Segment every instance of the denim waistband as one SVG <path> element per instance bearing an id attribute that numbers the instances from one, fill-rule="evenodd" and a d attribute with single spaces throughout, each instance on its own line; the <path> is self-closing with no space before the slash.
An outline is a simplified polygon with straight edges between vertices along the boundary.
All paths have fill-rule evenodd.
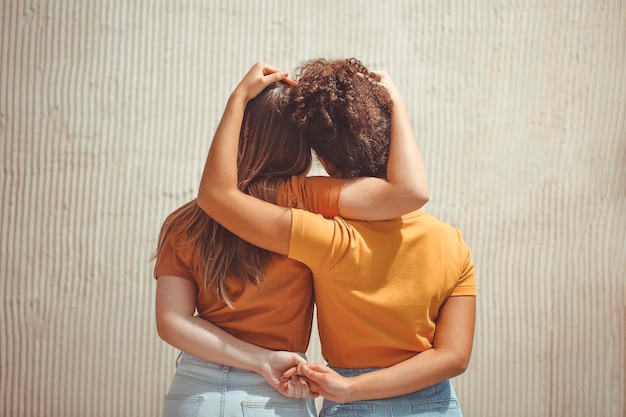
<path id="1" fill-rule="evenodd" d="M 220 370 L 224 372 L 229 372 L 236 371 L 246 373 L 253 373 L 255 372 L 243 369 L 225 365 L 204 360 L 185 352 L 182 352 L 178 355 L 176 363 L 178 365 L 183 362 L 191 364 L 207 369 Z M 305 359 L 306 359 L 306 355 L 302 353 L 296 353 Z"/>
<path id="2" fill-rule="evenodd" d="M 331 365 L 327 365 L 332 369 L 341 375 L 345 377 L 352 377 L 371 372 L 379 370 L 384 368 L 346 368 L 336 367 Z"/>

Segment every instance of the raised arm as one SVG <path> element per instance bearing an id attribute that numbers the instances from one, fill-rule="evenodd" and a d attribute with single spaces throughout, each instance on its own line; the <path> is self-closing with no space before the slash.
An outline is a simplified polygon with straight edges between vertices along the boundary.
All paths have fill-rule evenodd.
<path id="1" fill-rule="evenodd" d="M 353 180 L 346 183 L 342 190 L 339 201 L 340 213 L 343 217 L 362 220 L 384 220 L 396 217 L 420 208 L 429 200 L 429 189 L 427 176 L 423 158 L 413 129 L 405 103 L 390 76 L 384 71 L 376 71 L 375 74 L 379 82 L 388 89 L 393 104 L 391 116 L 391 140 L 387 171 L 387 179 L 366 177 Z"/>
<path id="2" fill-rule="evenodd" d="M 237 151 L 239 134 L 246 104 L 267 85 L 282 79 L 288 80 L 285 73 L 279 73 L 275 68 L 263 63 L 258 63 L 246 74 L 229 99 L 223 116 L 214 137 L 203 173 L 198 196 L 198 204 L 204 211 L 229 230 L 252 244 L 283 254 L 288 252 L 291 214 L 288 210 L 257 199 L 240 192 L 237 188 Z M 363 220 L 382 220 L 392 218 L 420 208 L 428 199 L 428 182 L 422 157 L 409 118 L 405 104 L 389 76 L 384 72 L 376 72 L 378 79 L 388 89 L 393 102 L 390 154 L 386 179 L 367 177 L 349 181 L 343 187 L 340 197 L 340 214 L 345 217 Z"/>
<path id="3" fill-rule="evenodd" d="M 437 325 L 434 341 L 434 347 L 393 366 L 354 377 L 343 377 L 331 369 L 321 364 L 302 364 L 298 366 L 298 372 L 305 376 L 309 382 L 311 391 L 318 393 L 326 398 L 336 402 L 350 402 L 360 400 L 394 397 L 423 389 L 463 373 L 468 365 L 473 344 L 476 299 L 472 296 L 455 296 L 448 299 L 441 310 Z"/>
<path id="4" fill-rule="evenodd" d="M 304 359 L 295 353 L 272 351 L 238 339 L 206 320 L 194 315 L 196 307 L 196 290 L 192 281 L 177 276 L 160 276 L 157 280 L 156 309 L 156 319 L 159 336 L 169 344 L 192 355 L 205 360 L 256 372 L 265 378 L 270 385 L 286 396 L 303 398 L 309 395 L 308 388 L 293 378 L 286 384 L 279 379 L 285 370 L 299 363 L 305 363 Z"/>
<path id="5" fill-rule="evenodd" d="M 420 208 L 428 201 L 429 191 L 425 165 L 409 117 L 405 103 L 392 80 L 385 71 L 375 72 L 376 79 L 389 90 L 393 105 L 391 116 L 391 141 L 388 166 L 386 179 L 367 177 L 347 181 L 342 189 L 339 199 L 339 212 L 343 217 L 364 220 L 383 220 L 393 218 Z M 249 77 L 255 72 L 251 70 L 230 97 L 223 117 L 214 140 L 223 135 L 230 135 L 236 145 L 246 103 L 259 92 L 258 88 L 264 87 L 280 77 L 277 73 L 272 73 L 270 77 L 279 77 L 254 81 Z M 288 246 L 277 245 L 289 234 L 283 234 L 282 225 L 291 222 L 288 214 L 275 229 L 269 217 L 261 226 L 262 232 L 254 227 L 247 233 L 243 227 L 241 233 L 224 222 L 229 220 L 218 221 L 237 235 L 259 246 L 284 254 Z M 218 206 L 210 207 L 211 192 L 222 193 L 214 197 L 225 196 L 221 201 L 226 201 L 224 188 L 216 187 L 214 174 L 218 169 L 215 165 L 221 164 L 220 155 L 228 157 L 235 162 L 236 148 L 232 147 L 230 153 L 217 152 L 217 146 L 212 146 L 214 156 L 209 156 L 212 160 L 213 168 L 207 161 L 200 186 L 198 197 L 198 204 L 202 209 L 215 218 L 214 210 L 218 210 Z M 272 241 L 256 240 L 255 236 L 271 236 Z M 236 184 L 235 172 L 228 171 L 233 175 L 230 184 Z M 256 90 L 248 89 L 257 81 Z M 276 232 L 279 236 L 272 236 Z"/>
<path id="6" fill-rule="evenodd" d="M 224 113 L 214 136 L 205 165 L 198 196 L 198 205 L 209 215 L 224 227 L 245 240 L 257 246 L 282 254 L 288 254 L 291 220 L 291 213 L 288 209 L 271 204 L 241 192 L 237 186 L 237 162 L 238 140 L 246 104 L 271 83 L 282 80 L 288 80 L 286 73 L 264 63 L 260 62 L 253 66 L 241 81 L 229 98 Z"/>

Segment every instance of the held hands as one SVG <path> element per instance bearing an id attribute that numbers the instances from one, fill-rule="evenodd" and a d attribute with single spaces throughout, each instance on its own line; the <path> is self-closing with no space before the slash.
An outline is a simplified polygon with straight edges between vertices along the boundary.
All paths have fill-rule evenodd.
<path id="1" fill-rule="evenodd" d="M 310 364 L 302 362 L 295 368 L 290 369 L 283 374 L 282 380 L 290 380 L 295 375 L 299 374 L 307 381 L 310 392 L 316 397 L 320 395 L 329 400 L 340 403 L 352 401 L 350 397 L 351 389 L 351 378 L 347 378 L 342 376 L 327 366 L 320 364 Z"/>
<path id="2" fill-rule="evenodd" d="M 274 388 L 284 396 L 292 398 L 305 398 L 310 397 L 311 393 L 307 384 L 302 377 L 291 371 L 296 369 L 299 364 L 306 364 L 306 360 L 296 353 L 283 351 L 271 351 L 268 355 L 262 362 L 261 370 L 258 373 Z M 282 376 L 290 371 L 289 377 Z"/>
<path id="3" fill-rule="evenodd" d="M 242 98 L 246 103 L 260 93 L 264 88 L 273 83 L 279 81 L 283 81 L 291 85 L 295 85 L 295 81 L 289 78 L 287 71 L 282 71 L 270 65 L 263 62 L 256 62 L 239 83 L 232 94 L 232 96 L 236 96 Z"/>

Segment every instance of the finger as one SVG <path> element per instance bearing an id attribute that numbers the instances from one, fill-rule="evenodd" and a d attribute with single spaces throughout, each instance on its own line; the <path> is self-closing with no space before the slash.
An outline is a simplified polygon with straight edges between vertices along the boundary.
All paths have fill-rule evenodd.
<path id="1" fill-rule="evenodd" d="M 301 389 L 298 382 L 291 379 L 288 383 L 289 388 L 288 391 L 290 397 L 295 398 L 301 398 Z"/>
<path id="2" fill-rule="evenodd" d="M 308 364 L 308 368 L 313 371 L 318 372 L 325 372 L 330 370 L 331 369 L 326 366 L 318 363 L 319 364 Z"/>
<path id="3" fill-rule="evenodd" d="M 308 381 L 314 382 L 320 379 L 322 375 L 322 374 L 310 368 L 306 368 L 301 374 L 305 377 L 306 377 Z"/>
<path id="4" fill-rule="evenodd" d="M 281 394 L 286 396 L 289 397 L 293 397 L 293 391 L 294 393 L 293 386 L 293 385 L 290 380 L 286 382 L 279 385 Z"/>
<path id="5" fill-rule="evenodd" d="M 379 72 L 375 71 L 373 72 L 372 73 L 372 77 L 375 81 L 380 82 L 382 78 L 381 74 Z"/>
<path id="6" fill-rule="evenodd" d="M 310 369 L 309 368 L 308 363 L 304 362 L 299 364 L 298 365 L 297 367 L 299 375 L 300 374 L 304 374 L 306 370 Z"/>
<path id="7" fill-rule="evenodd" d="M 294 366 L 285 371 L 282 375 L 281 380 L 284 379 L 288 379 L 290 378 L 298 372 L 298 368 Z"/>
<path id="8" fill-rule="evenodd" d="M 310 389 L 306 381 L 302 378 L 298 378 L 299 382 L 302 392 L 302 398 L 306 398 L 307 397 L 311 394 Z"/>
<path id="9" fill-rule="evenodd" d="M 287 76 L 282 81 L 286 82 L 288 85 L 295 86 L 299 83 L 298 82 Z"/>
<path id="10" fill-rule="evenodd" d="M 299 383 L 295 382 L 292 382 L 293 386 L 293 396 L 296 398 L 303 398 L 302 388 Z"/>
<path id="11" fill-rule="evenodd" d="M 264 80 L 267 84 L 271 84 L 285 79 L 288 78 L 288 72 L 284 71 L 280 71 L 278 72 L 274 72 L 267 74 L 265 74 L 264 79 Z"/>
<path id="12" fill-rule="evenodd" d="M 263 75 L 266 76 L 273 76 L 276 74 L 283 74 L 287 75 L 287 71 L 281 70 L 271 65 L 261 62 L 257 63 L 261 69 Z"/>
<path id="13" fill-rule="evenodd" d="M 269 64 L 268 64 L 261 61 L 256 64 L 262 69 L 263 75 L 268 75 L 273 73 L 282 72 L 279 69 Z"/>
<path id="14" fill-rule="evenodd" d="M 300 381 L 300 378 L 299 378 L 295 376 L 291 378 L 291 383 L 293 384 L 294 390 L 295 395 L 299 398 L 302 398 L 303 392 L 303 388 L 304 388 Z M 307 389 L 308 391 L 308 385 L 305 385 Z"/>
<path id="15" fill-rule="evenodd" d="M 262 72 L 264 76 L 271 76 L 269 82 L 283 81 L 290 85 L 295 86 L 298 82 L 289 77 L 287 71 L 280 70 L 272 65 L 266 64 L 262 62 L 259 62 L 258 65 L 260 65 Z"/>

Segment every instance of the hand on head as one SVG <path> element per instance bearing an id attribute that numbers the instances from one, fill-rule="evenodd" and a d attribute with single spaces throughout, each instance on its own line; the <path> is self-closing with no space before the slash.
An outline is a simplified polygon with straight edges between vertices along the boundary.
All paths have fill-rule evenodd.
<path id="1" fill-rule="evenodd" d="M 232 94 L 237 95 L 243 98 L 246 102 L 250 100 L 260 93 L 264 88 L 273 83 L 279 81 L 283 81 L 291 85 L 295 85 L 295 81 L 288 77 L 288 72 L 280 70 L 270 65 L 263 62 L 257 62 L 242 79 Z"/>
<path id="2" fill-rule="evenodd" d="M 401 96 L 396 86 L 390 76 L 386 71 L 372 71 L 371 74 L 373 74 L 373 79 L 379 83 L 387 89 L 392 100 L 394 101 Z"/>

